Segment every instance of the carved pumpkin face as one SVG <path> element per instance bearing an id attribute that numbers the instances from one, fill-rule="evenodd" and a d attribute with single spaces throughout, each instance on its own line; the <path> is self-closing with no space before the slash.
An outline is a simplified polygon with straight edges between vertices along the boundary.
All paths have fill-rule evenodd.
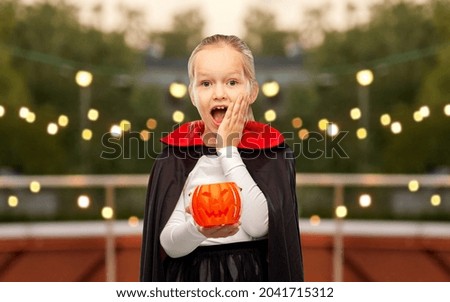
<path id="1" fill-rule="evenodd" d="M 234 182 L 225 182 L 223 183 L 218 183 L 201 185 L 196 187 L 192 195 L 191 212 L 196 223 L 203 227 L 208 227 L 233 224 L 239 221 L 241 210 L 241 201 L 239 189 Z"/>

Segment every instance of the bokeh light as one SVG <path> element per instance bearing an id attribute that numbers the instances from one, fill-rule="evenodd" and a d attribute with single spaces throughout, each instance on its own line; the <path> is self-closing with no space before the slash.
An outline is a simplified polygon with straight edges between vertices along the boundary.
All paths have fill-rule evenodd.
<path id="1" fill-rule="evenodd" d="M 328 119 L 324 118 L 320 120 L 319 120 L 318 124 L 318 128 L 323 131 L 326 131 L 327 127 L 327 126 L 329 123 Z"/>
<path id="2" fill-rule="evenodd" d="M 89 196 L 85 195 L 80 195 L 77 200 L 77 203 L 78 207 L 84 209 L 89 207 L 90 205 L 90 200 Z"/>
<path id="3" fill-rule="evenodd" d="M 19 202 L 19 201 L 18 197 L 14 195 L 10 195 L 8 198 L 8 206 L 13 208 L 18 206 Z"/>
<path id="4" fill-rule="evenodd" d="M 130 131 L 131 127 L 131 122 L 125 119 L 120 121 L 119 125 L 122 130 L 122 131 L 126 132 L 124 131 Z"/>
<path id="5" fill-rule="evenodd" d="M 58 118 L 58 125 L 62 127 L 64 127 L 68 126 L 69 122 L 69 118 L 65 115 L 60 115 Z"/>
<path id="6" fill-rule="evenodd" d="M 358 71 L 356 75 L 357 82 L 362 86 L 366 86 L 370 85 L 373 81 L 374 80 L 374 76 L 372 71 L 368 69 L 363 70 L 359 71 Z"/>
<path id="7" fill-rule="evenodd" d="M 31 192 L 36 193 L 40 192 L 41 188 L 41 186 L 39 182 L 37 181 L 32 181 L 29 186 L 29 188 Z"/>
<path id="8" fill-rule="evenodd" d="M 356 135 L 358 139 L 362 140 L 363 139 L 367 138 L 367 131 L 366 129 L 362 127 L 362 128 L 357 129 Z"/>
<path id="9" fill-rule="evenodd" d="M 169 88 L 169 92 L 173 97 L 181 99 L 182 98 L 186 95 L 188 90 L 186 85 L 184 83 L 174 82 L 170 84 Z"/>
<path id="10" fill-rule="evenodd" d="M 1 106 L 0 104 L 0 117 L 3 117 L 4 116 L 6 111 L 4 106 Z"/>
<path id="11" fill-rule="evenodd" d="M 308 138 L 309 136 L 309 131 L 305 128 L 300 130 L 299 129 L 298 135 L 301 140 L 304 140 Z"/>
<path id="12" fill-rule="evenodd" d="M 25 107 L 21 107 L 19 110 L 19 117 L 23 119 L 27 119 L 26 118 L 28 115 L 30 111 L 29 108 Z"/>
<path id="13" fill-rule="evenodd" d="M 350 111 L 350 116 L 353 120 L 357 120 L 361 118 L 362 114 L 360 109 L 358 108 L 352 108 Z"/>
<path id="14" fill-rule="evenodd" d="M 92 139 L 93 134 L 92 130 L 88 129 L 83 129 L 81 136 L 82 136 L 82 139 L 88 141 Z"/>
<path id="15" fill-rule="evenodd" d="M 450 116 L 450 104 L 448 104 L 444 106 L 444 113 L 446 116 Z"/>
<path id="16" fill-rule="evenodd" d="M 413 117 L 414 121 L 419 122 L 421 122 L 423 120 L 423 116 L 421 112 L 422 111 L 416 111 L 413 113 Z"/>
<path id="17" fill-rule="evenodd" d="M 131 227 L 138 227 L 139 225 L 139 218 L 136 216 L 132 216 L 128 218 L 128 225 Z"/>
<path id="18" fill-rule="evenodd" d="M 292 119 L 291 123 L 293 128 L 298 129 L 302 127 L 303 123 L 302 119 L 300 117 L 296 117 Z"/>
<path id="19" fill-rule="evenodd" d="M 75 78 L 75 82 L 81 87 L 86 87 L 90 86 L 93 80 L 93 75 L 89 71 L 81 70 L 77 72 Z"/>
<path id="20" fill-rule="evenodd" d="M 264 114 L 264 117 L 267 122 L 272 122 L 276 120 L 277 116 L 276 111 L 272 109 L 267 110 Z"/>
<path id="21" fill-rule="evenodd" d="M 262 91 L 265 96 L 269 98 L 275 97 L 279 92 L 280 91 L 280 87 L 278 82 L 274 81 L 271 81 L 263 83 L 262 87 Z"/>
<path id="22" fill-rule="evenodd" d="M 393 122 L 391 125 L 391 129 L 392 133 L 397 134 L 401 133 L 402 131 L 402 126 L 400 122 Z"/>
<path id="23" fill-rule="evenodd" d="M 36 118 L 36 114 L 33 112 L 28 112 L 28 113 L 25 119 L 28 123 L 31 123 L 35 122 Z"/>
<path id="24" fill-rule="evenodd" d="M 102 208 L 101 214 L 104 219 L 108 220 L 113 218 L 114 214 L 114 212 L 112 208 L 107 206 L 106 206 Z"/>
<path id="25" fill-rule="evenodd" d="M 368 194 L 362 194 L 359 198 L 359 202 L 360 206 L 366 208 L 364 207 L 369 207 L 371 205 L 372 201 L 371 196 Z"/>
<path id="26" fill-rule="evenodd" d="M 327 133 L 328 135 L 333 137 L 337 135 L 339 132 L 339 128 L 335 123 L 331 123 L 327 125 Z"/>
<path id="27" fill-rule="evenodd" d="M 49 123 L 47 127 L 47 132 L 48 134 L 53 135 L 57 134 L 58 130 L 59 129 L 57 124 L 55 123 Z"/>
<path id="28" fill-rule="evenodd" d="M 341 205 L 337 207 L 335 211 L 336 217 L 341 218 L 345 218 L 347 216 L 348 212 L 348 211 L 346 207 L 347 206 Z"/>
<path id="29" fill-rule="evenodd" d="M 185 117 L 184 113 L 182 111 L 178 110 L 177 110 L 173 112 L 172 116 L 172 120 L 177 123 L 182 123 L 184 121 Z"/>
<path id="30" fill-rule="evenodd" d="M 380 123 L 384 126 L 386 126 L 390 125 L 391 121 L 391 118 L 389 114 L 385 114 L 381 115 L 380 119 Z"/>
<path id="31" fill-rule="evenodd" d="M 151 130 L 156 129 L 157 127 L 157 120 L 153 118 L 149 118 L 146 123 L 147 128 Z"/>
<path id="32" fill-rule="evenodd" d="M 441 203 L 441 196 L 437 194 L 433 194 L 435 195 L 432 195 L 430 199 L 430 203 L 434 206 L 439 206 Z"/>
<path id="33" fill-rule="evenodd" d="M 312 215 L 309 220 L 311 225 L 313 226 L 317 226 L 319 225 L 321 221 L 320 216 L 316 215 Z"/>
<path id="34" fill-rule="evenodd" d="M 151 135 L 151 133 L 147 130 L 143 130 L 140 132 L 140 136 L 141 140 L 146 141 L 148 141 L 150 139 Z"/>
<path id="35" fill-rule="evenodd" d="M 412 180 L 408 183 L 408 187 L 409 191 L 414 192 L 418 191 L 420 186 L 419 182 L 416 180 Z"/>
<path id="36" fill-rule="evenodd" d="M 95 109 L 90 109 L 88 112 L 87 116 L 89 120 L 94 121 L 96 121 L 99 117 L 99 111 Z"/>
<path id="37" fill-rule="evenodd" d="M 122 130 L 120 126 L 118 125 L 112 125 L 110 129 L 110 132 L 111 136 L 116 137 L 120 137 L 122 134 Z"/>
<path id="38" fill-rule="evenodd" d="M 419 110 L 421 114 L 424 118 L 429 117 L 430 113 L 430 110 L 428 106 L 422 106 Z"/>

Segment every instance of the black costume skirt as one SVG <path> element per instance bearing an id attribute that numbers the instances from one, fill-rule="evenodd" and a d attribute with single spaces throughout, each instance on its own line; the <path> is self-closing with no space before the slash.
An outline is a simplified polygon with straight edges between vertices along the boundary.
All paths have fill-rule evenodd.
<path id="1" fill-rule="evenodd" d="M 166 281 L 199 282 L 207 281 L 216 282 L 225 282 L 238 281 L 242 282 L 249 281 L 267 281 L 267 240 L 259 240 L 257 241 L 241 242 L 228 244 L 208 246 L 200 246 L 188 255 L 178 258 L 173 258 L 167 257 L 164 261 L 164 265 Z"/>

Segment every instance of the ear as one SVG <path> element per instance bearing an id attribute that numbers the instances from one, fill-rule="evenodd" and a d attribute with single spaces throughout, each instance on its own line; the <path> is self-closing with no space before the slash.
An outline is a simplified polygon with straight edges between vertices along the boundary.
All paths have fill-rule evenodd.
<path id="1" fill-rule="evenodd" d="M 259 86 L 257 82 L 255 81 L 252 86 L 251 88 L 250 95 L 250 104 L 252 104 L 256 101 L 259 91 Z"/>

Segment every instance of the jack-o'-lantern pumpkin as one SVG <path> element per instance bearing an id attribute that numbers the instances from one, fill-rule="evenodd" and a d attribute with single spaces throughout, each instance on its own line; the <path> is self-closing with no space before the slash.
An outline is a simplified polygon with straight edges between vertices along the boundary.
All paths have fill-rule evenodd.
<path id="1" fill-rule="evenodd" d="M 224 225 L 230 225 L 238 222 L 240 217 L 241 209 L 241 203 L 240 190 L 234 182 L 224 182 L 222 183 L 217 183 L 200 185 L 195 188 L 191 196 L 191 213 L 196 223 L 203 227 L 208 227 Z"/>

